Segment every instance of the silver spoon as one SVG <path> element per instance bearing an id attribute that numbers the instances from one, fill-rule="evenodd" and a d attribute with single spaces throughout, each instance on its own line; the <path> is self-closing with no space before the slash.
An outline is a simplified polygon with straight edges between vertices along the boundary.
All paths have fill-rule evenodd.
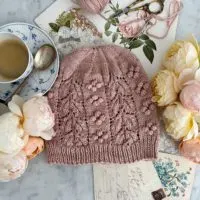
<path id="1" fill-rule="evenodd" d="M 48 68 L 54 61 L 56 58 L 56 51 L 54 47 L 52 45 L 48 44 L 45 44 L 41 46 L 36 53 L 34 59 L 34 67 L 30 74 L 26 77 L 12 94 L 4 103 L 7 104 L 12 98 L 15 94 L 19 94 L 22 90 L 26 84 L 27 81 L 31 74 L 32 74 L 37 70 L 44 70 Z"/>

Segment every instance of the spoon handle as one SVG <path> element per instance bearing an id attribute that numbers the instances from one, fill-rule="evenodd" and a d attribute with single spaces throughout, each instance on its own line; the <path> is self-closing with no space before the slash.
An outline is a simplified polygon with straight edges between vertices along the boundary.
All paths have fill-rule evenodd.
<path id="1" fill-rule="evenodd" d="M 32 73 L 36 70 L 33 69 L 26 78 L 24 78 L 22 82 L 21 82 L 13 93 L 6 99 L 5 103 L 8 104 L 8 103 L 12 98 L 15 94 L 19 94 L 25 86 L 27 82 L 28 78 L 29 80 L 30 75 L 32 75 Z"/>

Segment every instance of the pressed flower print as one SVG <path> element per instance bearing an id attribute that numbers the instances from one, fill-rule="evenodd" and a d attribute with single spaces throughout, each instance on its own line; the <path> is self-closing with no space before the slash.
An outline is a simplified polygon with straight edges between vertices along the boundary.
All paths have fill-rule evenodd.
<path id="1" fill-rule="evenodd" d="M 171 200 L 186 200 L 190 199 L 191 190 L 193 182 L 195 170 L 196 165 L 182 157 L 168 154 L 160 153 L 159 154 L 158 159 L 154 162 L 154 166 L 156 170 L 167 195 L 170 199 Z"/>

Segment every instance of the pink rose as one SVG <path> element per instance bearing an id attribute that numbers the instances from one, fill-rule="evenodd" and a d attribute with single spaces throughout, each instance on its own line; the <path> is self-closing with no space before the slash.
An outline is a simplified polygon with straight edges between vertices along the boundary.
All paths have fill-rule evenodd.
<path id="1" fill-rule="evenodd" d="M 120 31 L 123 35 L 124 37 L 129 38 L 133 38 L 138 36 L 138 35 L 143 29 L 147 19 L 148 19 L 149 15 L 148 13 L 142 10 L 136 12 L 134 12 L 130 14 L 124 19 L 120 22 L 119 26 L 118 26 Z"/>
<path id="2" fill-rule="evenodd" d="M 183 106 L 189 110 L 195 112 L 200 112 L 200 82 L 196 81 L 189 81 L 189 82 L 185 84 L 185 86 L 182 90 L 180 94 L 180 100 Z"/>

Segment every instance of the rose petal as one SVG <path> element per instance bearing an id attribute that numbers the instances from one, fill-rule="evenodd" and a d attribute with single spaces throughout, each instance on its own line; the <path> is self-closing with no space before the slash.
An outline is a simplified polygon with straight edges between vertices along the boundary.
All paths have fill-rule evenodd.
<path id="1" fill-rule="evenodd" d="M 11 101 L 11 102 L 8 103 L 8 106 L 11 112 L 15 114 L 20 117 L 23 117 L 22 112 L 20 108 L 16 103 Z"/>
<path id="2" fill-rule="evenodd" d="M 23 150 L 25 153 L 28 159 L 30 160 L 37 156 L 39 154 L 44 150 L 44 140 L 42 138 L 34 137 L 30 137 L 27 144 L 26 145 Z"/>
<path id="3" fill-rule="evenodd" d="M 12 99 L 13 103 L 14 101 L 22 110 L 22 107 L 24 103 L 24 102 L 23 98 L 18 95 L 14 95 Z"/>
<path id="4" fill-rule="evenodd" d="M 182 156 L 183 156 L 193 161 L 193 162 L 200 163 L 200 139 L 198 138 L 194 139 L 181 142 L 179 146 L 179 150 Z"/>
<path id="5" fill-rule="evenodd" d="M 184 69 L 180 74 L 178 78 L 178 81 L 180 89 L 181 89 L 183 88 L 185 83 L 189 81 L 194 79 L 195 75 L 195 74 L 197 70 L 193 68 L 186 68 L 188 69 Z"/>
<path id="6" fill-rule="evenodd" d="M 198 69 L 195 73 L 195 78 L 194 76 L 195 80 L 200 81 L 200 69 Z"/>

